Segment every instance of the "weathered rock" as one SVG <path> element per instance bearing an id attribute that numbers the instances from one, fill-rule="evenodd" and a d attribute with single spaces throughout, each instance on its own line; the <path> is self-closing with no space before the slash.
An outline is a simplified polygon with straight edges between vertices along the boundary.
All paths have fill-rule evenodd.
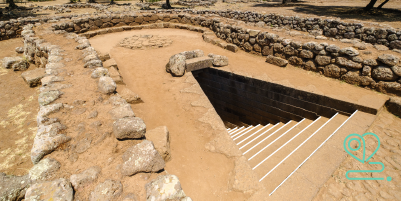
<path id="1" fill-rule="evenodd" d="M 108 201 L 113 200 L 119 196 L 120 196 L 123 191 L 123 186 L 120 181 L 113 180 L 109 179 L 107 179 L 102 183 L 98 184 L 95 188 L 94 191 L 92 191 L 89 197 L 89 201 Z"/>
<path id="2" fill-rule="evenodd" d="M 273 47 L 269 46 L 264 46 L 262 50 L 262 55 L 264 56 L 273 55 L 274 51 L 273 52 Z"/>
<path id="3" fill-rule="evenodd" d="M 362 75 L 365 76 L 369 76 L 370 77 L 371 76 L 372 68 L 369 66 L 367 66 L 365 65 L 362 70 Z"/>
<path id="4" fill-rule="evenodd" d="M 401 76 L 401 67 L 399 66 L 392 66 L 391 68 L 394 73 L 398 76 Z"/>
<path id="5" fill-rule="evenodd" d="M 98 55 L 92 54 L 88 55 L 83 59 L 84 64 L 85 63 L 86 63 L 93 60 L 98 60 L 100 59 L 96 56 Z"/>
<path id="6" fill-rule="evenodd" d="M 324 74 L 326 77 L 339 78 L 340 78 L 341 75 L 340 72 L 341 69 L 337 65 L 331 64 L 324 67 Z"/>
<path id="7" fill-rule="evenodd" d="M 34 70 L 27 71 L 21 74 L 22 77 L 27 84 L 31 87 L 33 87 L 41 85 L 41 79 L 46 75 L 45 70 L 46 69 L 38 68 Z"/>
<path id="8" fill-rule="evenodd" d="M 41 79 L 42 86 L 46 86 L 50 85 L 55 82 L 59 82 L 64 81 L 64 78 L 63 77 L 55 76 L 47 76 Z"/>
<path id="9" fill-rule="evenodd" d="M 122 174 L 126 176 L 130 176 L 140 172 L 156 172 L 163 169 L 165 167 L 165 163 L 163 159 L 155 148 L 152 142 L 147 140 L 145 140 L 140 143 L 127 149 L 127 151 L 123 155 Z"/>
<path id="10" fill-rule="evenodd" d="M 186 58 L 184 55 L 180 54 L 177 54 L 170 57 L 168 65 L 168 72 L 169 72 L 174 76 L 183 76 L 185 72 Z"/>
<path id="11" fill-rule="evenodd" d="M 397 97 L 390 97 L 390 98 L 386 103 L 387 110 L 393 114 L 399 117 L 401 117 L 401 98 Z"/>
<path id="12" fill-rule="evenodd" d="M 381 81 L 377 84 L 376 88 L 377 90 L 383 93 L 392 94 L 397 96 L 401 96 L 401 84 L 396 82 L 387 82 Z"/>
<path id="13" fill-rule="evenodd" d="M 51 90 L 53 91 L 48 91 L 40 93 L 38 99 L 39 105 L 43 106 L 47 105 L 51 103 L 57 99 L 59 98 L 62 93 L 60 91 L 56 90 Z"/>
<path id="14" fill-rule="evenodd" d="M 372 66 L 377 66 L 378 64 L 376 60 L 374 59 L 367 59 L 363 61 L 364 66 L 365 65 Z"/>
<path id="15" fill-rule="evenodd" d="M 4 57 L 6 58 L 2 59 L 3 68 L 9 69 L 13 69 L 15 71 L 20 71 L 27 70 L 29 66 L 29 65 L 28 61 L 20 57 Z"/>
<path id="16" fill-rule="evenodd" d="M 87 118 L 89 119 L 96 118 L 98 116 L 98 112 L 96 111 L 94 111 L 90 113 Z"/>
<path id="17" fill-rule="evenodd" d="M 339 51 L 340 54 L 344 54 L 352 57 L 354 56 L 358 56 L 359 54 L 359 52 L 355 49 L 351 47 L 346 47 L 348 48 L 344 48 Z"/>
<path id="18" fill-rule="evenodd" d="M 109 53 L 103 53 L 105 54 L 99 53 L 98 55 L 100 60 L 103 62 L 105 62 L 105 61 L 110 59 L 110 57 Z M 106 65 L 105 66 L 106 68 Z"/>
<path id="19" fill-rule="evenodd" d="M 289 45 L 287 45 L 283 50 L 284 54 L 288 55 L 289 56 L 296 56 L 298 55 L 298 51 L 293 47 Z"/>
<path id="20" fill-rule="evenodd" d="M 341 79 L 350 84 L 357 85 L 359 85 L 360 81 L 359 71 L 350 71 L 345 74 L 341 76 Z"/>
<path id="21" fill-rule="evenodd" d="M 331 57 L 329 56 L 323 56 L 319 55 L 317 56 L 316 56 L 315 60 L 318 65 L 320 66 L 324 66 L 330 64 L 331 60 Z"/>
<path id="22" fill-rule="evenodd" d="M 31 183 L 30 179 L 28 174 L 23 176 L 19 176 L 7 175 L 3 173 L 0 173 L 0 200 L 3 201 L 17 201 L 22 200 L 24 199 L 26 190 L 30 187 Z"/>
<path id="23" fill-rule="evenodd" d="M 70 180 L 73 187 L 76 190 L 87 185 L 96 181 L 101 171 L 101 168 L 98 166 L 93 166 L 85 170 L 78 174 L 74 174 L 70 176 Z"/>
<path id="24" fill-rule="evenodd" d="M 110 76 L 114 81 L 117 84 L 124 84 L 122 77 L 121 77 L 119 72 L 118 71 L 115 67 L 112 67 L 108 68 L 108 71 Z"/>
<path id="25" fill-rule="evenodd" d="M 308 50 L 302 50 L 301 52 L 300 50 L 299 57 L 302 58 L 307 58 L 312 59 L 314 56 L 313 52 L 312 52 Z"/>
<path id="26" fill-rule="evenodd" d="M 109 76 L 109 73 L 107 69 L 102 67 L 100 67 L 96 68 L 93 72 L 92 71 L 91 78 L 95 78 L 93 79 L 99 78 L 105 76 Z"/>
<path id="27" fill-rule="evenodd" d="M 213 59 L 213 66 L 221 67 L 223 66 L 227 66 L 229 64 L 228 59 L 226 56 L 218 55 L 210 53 L 211 54 L 208 54 L 209 57 Z"/>
<path id="28" fill-rule="evenodd" d="M 70 183 L 65 179 L 61 178 L 53 181 L 51 181 L 40 183 L 33 184 L 30 188 L 27 189 L 25 196 L 25 201 L 42 201 L 46 200 L 69 201 L 73 201 L 73 190 Z"/>
<path id="29" fill-rule="evenodd" d="M 293 56 L 288 59 L 288 60 L 291 65 L 297 66 L 301 66 L 303 64 L 303 60 L 302 59 L 295 56 Z"/>
<path id="30" fill-rule="evenodd" d="M 112 78 L 103 76 L 104 77 L 100 77 L 98 85 L 98 90 L 103 93 L 107 94 L 114 93 L 116 89 L 116 84 Z"/>
<path id="31" fill-rule="evenodd" d="M 118 69 L 118 67 L 116 61 L 112 58 L 108 60 L 103 63 L 103 66 L 106 68 L 114 67 Z"/>
<path id="32" fill-rule="evenodd" d="M 111 104 L 111 105 L 115 107 L 120 106 L 126 105 L 128 103 L 118 94 L 111 96 L 108 100 Z"/>
<path id="33" fill-rule="evenodd" d="M 154 129 L 147 131 L 146 135 L 146 139 L 152 141 L 155 147 L 155 148 L 166 162 L 171 160 L 170 143 L 170 139 L 169 132 L 166 126 L 161 126 Z"/>
<path id="34" fill-rule="evenodd" d="M 90 68 L 103 67 L 103 65 L 101 61 L 102 60 L 92 60 L 84 64 L 84 68 Z"/>
<path id="35" fill-rule="evenodd" d="M 268 57 L 267 55 L 266 62 L 268 63 L 282 67 L 286 67 L 288 63 L 288 61 L 284 59 L 280 58 L 270 55 Z"/>
<path id="36" fill-rule="evenodd" d="M 142 101 L 138 94 L 137 94 L 133 92 L 129 89 L 127 88 L 125 88 L 119 93 L 121 97 L 125 100 L 126 100 L 127 103 L 133 104 L 142 102 Z"/>
<path id="37" fill-rule="evenodd" d="M 138 139 L 144 137 L 146 132 L 146 126 L 144 122 L 141 118 L 135 117 L 128 117 L 120 119 L 119 119 L 114 122 L 113 127 L 113 132 L 116 138 L 119 139 Z"/>
<path id="38" fill-rule="evenodd" d="M 40 109 L 37 116 L 37 124 L 39 125 L 43 123 L 47 118 L 47 116 L 58 111 L 62 108 L 63 108 L 63 104 L 61 103 L 55 103 L 57 104 L 52 104 L 45 106 L 40 107 Z"/>
<path id="39" fill-rule="evenodd" d="M 47 125 L 43 125 L 39 126 L 36 136 L 35 135 L 33 146 L 31 150 L 31 159 L 34 164 L 36 164 L 46 155 L 50 153 L 54 150 L 60 145 L 64 143 L 69 141 L 71 138 L 66 136 L 62 134 L 58 134 L 59 130 L 63 130 L 63 126 L 59 123 L 52 123 L 54 124 Z"/>
<path id="40" fill-rule="evenodd" d="M 50 63 L 57 63 L 63 59 L 63 57 L 59 56 L 49 56 L 48 61 Z"/>
<path id="41" fill-rule="evenodd" d="M 319 44 L 315 42 L 306 42 L 308 43 L 304 43 L 302 47 L 303 49 L 308 50 L 314 50 L 314 48 Z"/>
<path id="42" fill-rule="evenodd" d="M 342 57 L 337 57 L 336 60 L 336 64 L 350 68 L 359 69 L 363 68 L 362 67 L 362 64 L 358 63 L 355 62 L 347 59 L 348 58 Z"/>
<path id="43" fill-rule="evenodd" d="M 184 55 L 186 59 L 191 59 L 195 58 L 202 57 L 204 56 L 204 52 L 202 50 L 196 49 L 198 50 L 186 51 L 179 53 L 180 54 Z"/>
<path id="44" fill-rule="evenodd" d="M 398 64 L 400 60 L 399 57 L 393 55 L 387 54 L 383 54 L 379 56 L 378 59 L 380 61 L 387 65 L 392 66 L 396 65 Z"/>
<path id="45" fill-rule="evenodd" d="M 230 51 L 235 53 L 238 52 L 239 48 L 239 47 L 233 44 L 227 44 L 226 49 Z"/>
<path id="46" fill-rule="evenodd" d="M 214 59 L 206 56 L 202 57 L 199 57 L 191 59 L 188 59 L 185 61 L 186 71 L 189 72 L 196 70 L 207 68 L 212 66 L 213 64 Z"/>
<path id="47" fill-rule="evenodd" d="M 254 30 L 248 29 L 247 32 L 248 32 L 250 37 L 256 37 L 260 32 L 260 30 Z"/>
<path id="48" fill-rule="evenodd" d="M 23 47 L 17 47 L 16 46 L 15 51 L 20 54 L 24 53 L 24 51 Z"/>
<path id="49" fill-rule="evenodd" d="M 303 66 L 302 64 L 303 69 L 310 71 L 316 71 L 317 69 L 314 61 L 313 60 L 309 60 L 309 61 L 304 62 Z"/>
<path id="50" fill-rule="evenodd" d="M 338 53 L 340 50 L 340 48 L 338 46 L 334 45 L 330 45 L 326 47 L 326 51 L 334 53 Z"/>
<path id="51" fill-rule="evenodd" d="M 398 77 L 391 69 L 391 68 L 384 66 L 379 66 L 375 68 L 374 68 L 372 72 L 372 76 L 374 79 L 386 81 L 393 81 L 398 79 Z"/>
<path id="52" fill-rule="evenodd" d="M 135 115 L 130 105 L 129 104 L 125 104 L 112 109 L 112 110 L 109 111 L 109 113 L 112 117 L 112 119 L 120 119 L 126 117 L 135 117 Z"/>
<path id="53" fill-rule="evenodd" d="M 396 41 L 391 41 L 390 43 L 390 47 L 394 49 L 400 49 L 401 51 L 401 40 L 394 40 Z"/>
<path id="54" fill-rule="evenodd" d="M 160 200 L 181 200 L 186 197 L 185 193 L 182 189 L 180 182 L 177 176 L 173 175 L 161 175 L 149 183 L 147 183 L 145 187 L 146 189 L 147 201 Z"/>
<path id="55" fill-rule="evenodd" d="M 60 167 L 60 163 L 56 160 L 51 158 L 46 158 L 42 160 L 37 164 L 35 165 L 29 170 L 29 176 L 32 181 L 41 180 L 46 180 L 52 177 L 56 171 L 58 171 Z"/>

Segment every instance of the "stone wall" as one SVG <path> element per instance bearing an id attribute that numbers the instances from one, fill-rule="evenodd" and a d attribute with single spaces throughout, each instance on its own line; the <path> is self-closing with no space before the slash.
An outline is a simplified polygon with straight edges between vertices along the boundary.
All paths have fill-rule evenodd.
<path id="1" fill-rule="evenodd" d="M 284 27 L 291 29 L 308 32 L 314 32 L 311 34 L 322 35 L 338 39 L 347 38 L 349 39 L 356 38 L 368 43 L 384 45 L 396 49 L 401 49 L 401 30 L 392 28 L 378 28 L 364 27 L 364 25 L 360 23 L 349 23 L 331 19 L 313 18 L 305 18 L 294 16 L 285 16 L 272 13 L 268 14 L 262 14 L 254 12 L 246 11 L 198 11 L 202 14 L 209 13 L 214 13 L 223 17 L 243 21 L 247 23 L 251 23 L 261 27 L 265 26 L 272 27 Z"/>
<path id="2" fill-rule="evenodd" d="M 221 11 L 209 10 L 203 10 L 199 11 L 190 9 L 185 9 L 183 10 L 171 10 L 143 11 L 147 13 L 163 13 L 196 14 L 206 16 L 211 14 L 231 19 L 243 21 L 251 25 L 262 27 L 283 27 L 300 31 L 308 32 L 316 36 L 322 35 L 333 38 L 340 39 L 344 38 L 351 39 L 359 39 L 367 43 L 384 45 L 392 49 L 397 49 L 401 50 L 401 30 L 392 28 L 378 28 L 366 27 L 360 23 L 349 23 L 337 20 L 317 18 L 305 18 L 294 16 L 285 16 L 272 13 L 268 14 L 264 14 L 248 11 L 235 11 L 225 10 Z M 21 34 L 16 30 L 20 30 L 22 26 L 28 24 L 29 20 L 19 25 L 13 20 L 0 22 L 0 40 L 16 37 Z M 69 8 L 84 8 L 88 7 L 100 10 L 106 9 L 107 7 L 100 4 L 69 4 L 65 5 L 62 5 L 43 7 L 43 9 L 57 10 Z M 82 17 L 82 15 L 69 15 L 71 16 L 39 18 L 34 18 L 32 22 L 38 22 L 38 20 L 46 22 L 51 19 L 58 20 L 61 18 L 66 18 L 71 19 L 77 17 Z M 124 15 L 132 15 L 132 13 L 124 13 Z M 13 27 L 11 30 L 9 26 Z"/>
<path id="3" fill-rule="evenodd" d="M 348 83 L 374 89 L 381 92 L 401 96 L 401 68 L 399 62 L 399 57 L 392 55 L 385 54 L 381 55 L 376 58 L 366 59 L 361 58 L 358 51 L 351 47 L 343 48 L 325 43 L 321 43 L 313 42 L 303 43 L 288 39 L 284 39 L 275 34 L 254 30 L 247 29 L 222 23 L 218 18 L 210 19 L 199 16 L 194 16 L 187 14 L 157 14 L 151 13 L 139 14 L 133 13 L 129 15 L 106 15 L 94 17 L 75 18 L 70 22 L 65 22 L 53 25 L 54 30 L 64 30 L 68 32 L 84 33 L 91 30 L 96 30 L 101 28 L 116 27 L 113 31 L 131 30 L 135 26 L 159 22 L 190 24 L 204 27 L 214 32 L 214 34 L 204 33 L 204 40 L 210 42 L 214 35 L 228 43 L 215 42 L 221 47 L 225 47 L 229 44 L 234 44 L 245 51 L 256 54 L 267 56 L 267 62 L 281 66 L 286 66 L 287 63 L 300 67 L 306 70 L 319 72 L 327 77 L 343 80 Z M 155 24 L 147 28 L 156 28 L 169 27 L 169 24 L 163 25 Z M 108 33 L 107 29 L 101 32 Z"/>

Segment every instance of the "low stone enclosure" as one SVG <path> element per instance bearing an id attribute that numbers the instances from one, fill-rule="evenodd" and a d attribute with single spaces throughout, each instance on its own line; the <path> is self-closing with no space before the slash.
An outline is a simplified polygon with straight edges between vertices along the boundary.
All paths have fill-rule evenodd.
<path id="1" fill-rule="evenodd" d="M 335 45 L 330 45 L 327 43 L 310 42 L 304 43 L 289 39 L 283 39 L 278 35 L 265 32 L 258 30 L 247 29 L 223 23 L 221 19 L 216 18 L 210 19 L 200 16 L 193 16 L 186 14 L 173 15 L 163 14 L 154 14 L 150 13 L 141 15 L 133 14 L 126 16 L 102 16 L 96 17 L 78 18 L 71 21 L 52 25 L 55 30 L 80 33 L 89 38 L 99 34 L 129 30 L 152 28 L 180 28 L 187 29 L 203 33 L 204 40 L 230 50 L 237 51 L 238 47 L 248 52 L 266 56 L 268 56 L 266 62 L 284 67 L 289 63 L 295 66 L 298 66 L 306 70 L 319 72 L 327 77 L 344 80 L 345 82 L 363 87 L 371 88 L 383 93 L 392 94 L 399 96 L 401 95 L 401 68 L 399 65 L 400 59 L 398 56 L 390 54 L 382 54 L 376 57 L 372 56 L 362 56 L 367 58 L 363 59 L 359 51 L 351 47 L 341 48 Z M 106 28 L 98 31 L 86 32 L 99 28 Z M 214 38 L 215 36 L 226 41 L 224 42 Z M 124 26 L 128 24 L 132 26 Z"/>
<path id="2" fill-rule="evenodd" d="M 89 42 L 88 38 L 98 35 L 129 30 L 168 28 L 184 29 L 202 33 L 204 41 L 234 52 L 241 50 L 266 57 L 266 62 L 282 67 L 290 64 L 359 86 L 371 88 L 383 93 L 401 96 L 401 69 L 398 56 L 389 54 L 374 55 L 374 58 L 363 59 L 358 50 L 351 47 L 341 48 L 335 45 L 313 42 L 304 43 L 282 38 L 275 34 L 229 25 L 209 13 L 215 13 L 225 17 L 230 17 L 252 22 L 260 21 L 273 23 L 278 26 L 287 25 L 294 29 L 307 31 L 322 28 L 329 36 L 346 37 L 351 38 L 356 36 L 367 42 L 376 42 L 399 50 L 400 36 L 400 31 L 364 28 L 360 25 L 334 22 L 327 20 L 290 18 L 272 15 L 263 19 L 260 15 L 251 12 L 247 13 L 204 11 L 174 11 L 182 14 L 158 13 L 129 14 L 106 16 L 88 16 L 14 20 L 0 24 L 1 36 L 3 40 L 21 35 L 24 40 L 24 55 L 26 60 L 17 59 L 9 64 L 10 68 L 25 70 L 23 66 L 29 61 L 40 68 L 32 71 L 26 71 L 22 76 L 30 86 L 41 86 L 39 98 L 40 110 L 37 117 L 38 129 L 31 153 L 31 159 L 35 165 L 28 178 L 19 178 L 13 181 L 19 185 L 27 182 L 5 199 L 17 200 L 25 195 L 25 200 L 36 200 L 38 196 L 46 196 L 52 194 L 53 198 L 68 200 L 74 200 L 74 191 L 94 181 L 102 170 L 97 165 L 71 175 L 70 181 L 62 178 L 51 181 L 35 183 L 30 186 L 30 182 L 43 177 L 60 168 L 59 162 L 43 157 L 72 139 L 62 133 L 65 128 L 53 114 L 63 109 L 81 113 L 80 109 L 67 104 L 53 102 L 63 95 L 62 89 L 69 89 L 70 85 L 57 83 L 66 79 L 58 74 L 66 73 L 66 65 L 61 62 L 64 50 L 55 44 L 51 44 L 36 36 L 33 27 L 40 29 L 46 23 L 58 23 L 51 25 L 53 33 L 60 34 L 79 43 L 74 49 L 81 52 L 85 68 L 92 69 L 91 78 L 96 79 L 96 89 L 110 98 L 106 101 L 112 112 L 114 137 L 120 140 L 143 139 L 146 131 L 146 126 L 143 120 L 135 115 L 123 94 L 116 93 L 116 85 L 119 79 L 111 76 L 111 70 L 105 68 L 105 58 L 98 54 Z M 238 125 L 243 123 L 251 125 L 255 123 L 262 124 L 299 120 L 303 117 L 316 120 L 317 115 L 329 118 L 338 113 L 348 117 L 356 110 L 376 115 L 377 109 L 300 91 L 272 83 L 267 83 L 211 68 L 198 70 L 195 66 L 193 74 L 209 98 L 215 109 L 222 118 Z M 161 145 L 146 139 L 130 148 L 123 154 L 121 171 L 123 175 L 132 175 L 141 172 L 157 172 L 162 170 L 169 159 L 169 150 L 165 149 L 169 140 L 167 128 L 159 128 L 165 143 Z M 218 106 L 221 101 L 217 97 L 236 90 L 226 86 L 226 91 L 218 89 L 217 85 L 222 85 L 228 83 L 238 84 L 237 88 L 246 89 L 251 93 L 260 94 L 269 93 L 280 104 L 275 106 L 284 110 L 278 115 L 263 116 L 263 113 L 240 111 L 244 113 L 251 113 L 244 118 L 238 118 L 234 107 L 232 113 Z M 146 199 L 151 200 L 164 200 L 168 199 L 185 201 L 192 200 L 184 194 L 177 176 L 166 174 L 154 179 L 146 185 Z M 95 190 L 90 193 L 89 200 L 110 200 L 120 196 L 123 190 L 121 182 L 117 180 L 106 180 L 96 186 Z M 388 109 L 399 116 L 400 104 L 396 97 L 388 102 Z M 84 140 L 76 149 L 86 151 L 88 142 Z M 136 200 L 135 195 L 127 195 L 123 200 Z M 145 158 L 146 162 L 137 167 L 135 160 L 141 160 Z M 238 95 L 227 94 L 233 100 L 238 100 Z M 96 104 L 106 104 L 100 99 Z M 257 87 L 270 90 L 263 92 Z M 304 101 L 299 101 L 290 97 L 296 97 Z M 78 101 L 76 106 L 85 104 Z M 182 72 L 174 76 L 184 76 Z M 0 175 L 5 180 L 10 178 Z M 200 16 L 185 14 L 187 12 Z M 216 84 L 217 79 L 223 82 Z M 106 138 L 110 133 L 101 137 Z M 249 190 L 245 187 L 239 188 Z"/>

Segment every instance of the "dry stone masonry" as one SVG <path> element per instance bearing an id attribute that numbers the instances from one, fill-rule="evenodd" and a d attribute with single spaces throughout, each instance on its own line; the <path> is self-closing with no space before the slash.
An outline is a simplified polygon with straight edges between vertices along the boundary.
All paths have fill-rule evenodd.
<path id="1" fill-rule="evenodd" d="M 290 39 L 283 39 L 279 35 L 258 30 L 247 29 L 237 26 L 226 24 L 217 18 L 207 18 L 200 15 L 151 13 L 135 14 L 120 16 L 98 16 L 98 20 L 106 21 L 106 27 L 117 26 L 117 27 L 82 34 L 89 37 L 99 34 L 127 30 L 151 28 L 180 28 L 202 32 L 205 41 L 229 50 L 235 52 L 239 49 L 255 54 L 267 56 L 266 62 L 279 66 L 284 67 L 288 64 L 302 68 L 306 70 L 318 72 L 328 77 L 343 80 L 348 83 L 374 89 L 381 92 L 401 96 L 401 87 L 399 75 L 399 57 L 395 55 L 383 54 L 376 58 L 372 57 L 367 59 L 361 59 L 363 58 L 358 50 L 352 47 L 341 48 L 335 45 L 324 42 L 319 43 L 314 41 L 303 43 Z M 166 68 L 166 72 L 170 72 L 175 76 L 180 76 L 184 75 L 186 66 L 186 58 L 178 54 L 172 56 Z M 78 26 L 82 26 L 85 20 L 91 21 L 96 21 L 96 18 L 81 18 L 72 21 Z M 104 27 L 104 22 L 101 27 L 89 26 L 85 30 L 92 30 Z M 54 30 L 60 30 L 63 24 L 53 25 Z M 196 11 L 197 14 L 206 14 L 206 11 Z M 187 25 L 173 24 L 178 22 L 184 24 L 191 24 L 196 26 Z M 82 33 L 82 29 L 76 29 L 75 32 Z M 225 42 L 214 39 L 215 37 L 219 38 Z M 148 25 L 139 25 L 144 23 Z M 124 21 L 122 25 L 121 20 Z M 197 26 L 206 27 L 201 28 Z"/>
<path id="2" fill-rule="evenodd" d="M 49 116 L 61 110 L 75 114 L 81 114 L 85 112 L 85 108 L 72 109 L 75 107 L 64 103 L 53 103 L 63 94 L 62 89 L 69 88 L 72 84 L 64 84 L 66 73 L 63 50 L 59 47 L 51 44 L 35 36 L 32 25 L 28 25 L 23 28 L 24 48 L 24 55 L 26 59 L 17 58 L 12 60 L 33 63 L 39 68 L 25 72 L 21 75 L 30 87 L 40 86 L 39 102 L 40 108 L 37 117 L 38 130 L 36 134 L 31 152 L 31 159 L 35 165 L 25 177 L 13 177 L 1 174 L 1 185 L 6 184 L 2 181 L 8 181 L 6 186 L 1 186 L 1 199 L 10 200 L 42 200 L 46 199 L 74 201 L 74 192 L 96 182 L 103 169 L 97 165 L 71 175 L 69 180 L 62 178 L 58 179 L 54 177 L 62 165 L 57 160 L 44 157 L 54 151 L 60 146 L 72 140 L 72 138 L 63 134 L 66 128 L 58 118 L 49 118 Z M 143 120 L 135 116 L 129 103 L 141 103 L 140 97 L 128 89 L 123 90 L 121 96 L 116 92 L 116 83 L 113 75 L 120 76 L 115 61 L 103 69 L 103 63 L 97 53 L 91 46 L 86 37 L 81 37 L 76 34 L 66 34 L 65 37 L 75 40 L 79 44 L 75 49 L 82 52 L 84 65 L 81 67 L 90 69 L 88 78 L 98 83 L 98 91 L 109 96 L 107 103 L 112 104 L 112 109 L 108 112 L 110 119 L 114 119 L 113 133 L 117 139 L 145 139 L 146 126 Z M 122 156 L 124 162 L 121 170 L 122 174 L 128 176 L 143 172 L 161 172 L 165 166 L 165 162 L 171 159 L 169 134 L 166 127 L 161 127 L 150 133 L 149 140 L 145 140 L 127 150 Z M 120 181 L 108 179 L 98 183 L 89 196 L 89 200 L 110 200 L 122 195 L 123 187 Z M 84 139 L 74 145 L 76 153 L 84 152 L 91 146 L 91 140 Z M 192 200 L 185 196 L 181 188 L 171 190 L 171 197 L 184 195 L 184 200 Z M 166 185 L 177 186 L 178 178 L 174 176 L 174 180 L 165 181 Z M 85 105 L 86 101 L 77 100 L 72 103 L 76 106 Z M 136 196 L 129 193 L 123 200 L 135 200 Z M 98 112 L 94 111 L 89 114 L 88 118 L 96 118 Z M 8 69 L 14 63 L 6 59 L 5 65 Z M 117 71 L 114 75 L 110 70 L 112 67 Z M 196 57 L 187 52 L 186 57 Z M 149 141 L 153 139 L 156 143 L 156 147 Z M 104 61 L 111 57 L 103 56 Z M 94 122 L 93 126 L 101 124 Z M 105 134 L 100 140 L 104 139 Z"/>
<path id="3" fill-rule="evenodd" d="M 145 122 L 134 114 L 129 104 L 142 102 L 140 98 L 135 92 L 123 89 L 120 95 L 116 92 L 117 84 L 123 84 L 116 62 L 107 54 L 98 54 L 87 39 L 96 35 L 131 30 L 163 28 L 172 28 L 185 29 L 202 33 L 203 40 L 233 52 L 244 51 L 266 57 L 266 62 L 283 67 L 289 64 L 311 71 L 319 72 L 325 76 L 343 80 L 348 83 L 370 88 L 386 93 L 401 96 L 401 67 L 399 55 L 381 54 L 377 57 L 364 59 L 359 51 L 367 48 L 361 43 L 356 43 L 351 47 L 341 48 L 332 44 L 312 41 L 305 43 L 283 38 L 275 34 L 224 23 L 222 19 L 229 18 L 259 27 L 281 27 L 307 32 L 317 40 L 326 37 L 340 39 L 355 39 L 376 45 L 376 49 L 401 49 L 401 31 L 390 28 L 369 28 L 357 23 L 347 23 L 336 20 L 315 18 L 304 18 L 271 14 L 260 14 L 256 12 L 196 10 L 182 9 L 145 12 L 127 12 L 116 14 L 109 11 L 104 14 L 88 15 L 90 14 L 55 16 L 36 18 L 32 17 L 0 22 L 0 41 L 21 36 L 24 41 L 24 47 L 16 50 L 23 53 L 23 57 L 7 58 L 2 60 L 3 67 L 26 72 L 21 75 L 30 87 L 40 86 L 39 102 L 40 106 L 37 118 L 37 131 L 31 151 L 31 160 L 35 165 L 26 176 L 16 177 L 0 174 L 0 179 L 7 182 L 7 186 L 1 186 L 5 182 L 0 182 L 2 200 L 38 200 L 45 199 L 74 201 L 74 192 L 91 184 L 97 184 L 89 196 L 89 200 L 111 200 L 123 195 L 124 187 L 120 180 L 108 179 L 98 182 L 98 178 L 102 173 L 102 168 L 96 165 L 74 173 L 68 178 L 54 178 L 55 173 L 60 169 L 61 163 L 47 156 L 63 144 L 70 143 L 73 139 L 65 133 L 66 127 L 57 119 L 49 116 L 60 111 L 81 114 L 85 113 L 85 108 L 79 108 L 85 101 L 73 101 L 76 107 L 63 103 L 57 103 L 57 99 L 63 96 L 62 90 L 73 86 L 63 82 L 68 67 L 65 62 L 63 49 L 35 36 L 34 28 L 46 23 L 52 23 L 52 32 L 74 40 L 79 44 L 74 48 L 82 54 L 83 67 L 89 71 L 88 79 L 96 83 L 98 92 L 105 96 L 112 109 L 107 113 L 113 122 L 112 133 L 117 140 L 142 140 L 121 154 L 123 162 L 119 171 L 123 175 L 121 179 L 141 172 L 154 173 L 163 171 L 166 164 L 171 158 L 169 129 L 162 126 L 147 132 Z M 205 56 L 202 50 L 193 50 L 179 53 L 171 56 L 165 70 L 175 76 L 183 76 L 184 72 L 213 66 L 218 67 L 228 65 L 228 58 L 222 55 L 209 54 Z M 147 200 L 173 200 L 190 201 L 182 189 L 178 178 L 174 175 L 165 174 L 158 177 L 145 185 Z M 171 40 L 153 36 L 135 36 L 122 40 L 121 45 L 132 49 L 162 47 L 171 44 Z M 72 5 L 50 6 L 41 8 L 63 13 L 72 8 L 94 8 L 99 11 L 106 11 L 108 7 L 97 4 L 76 4 Z M 91 145 L 91 140 L 85 139 L 74 145 L 76 153 L 84 153 Z M 387 104 L 388 108 L 401 114 L 399 98 L 392 98 Z M 189 1 L 191 5 L 210 5 L 203 1 Z M 123 200 L 136 200 L 135 194 L 127 194 Z M 98 111 L 92 111 L 87 118 L 92 119 L 98 116 Z M 38 69 L 28 70 L 29 64 L 34 64 Z M 112 134 L 106 132 L 99 141 Z M 90 126 L 99 126 L 102 122 L 95 122 Z M 103 98 L 99 97 L 98 101 L 102 102 Z"/>

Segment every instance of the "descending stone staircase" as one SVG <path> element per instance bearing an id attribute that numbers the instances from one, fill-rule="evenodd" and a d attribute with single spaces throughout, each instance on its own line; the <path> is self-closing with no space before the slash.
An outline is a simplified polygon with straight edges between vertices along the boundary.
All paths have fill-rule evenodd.
<path id="1" fill-rule="evenodd" d="M 270 194 L 270 195 L 278 188 L 304 163 L 332 136 L 354 115 L 349 116 L 343 115 L 337 113 L 330 118 L 326 118 L 321 116 L 313 120 L 304 118 L 299 121 L 291 120 L 285 123 L 281 122 L 274 124 L 236 127 L 228 130 L 230 136 L 240 149 L 243 155 L 247 158 L 250 165 L 257 175 L 260 182 L 262 182 Z"/>

